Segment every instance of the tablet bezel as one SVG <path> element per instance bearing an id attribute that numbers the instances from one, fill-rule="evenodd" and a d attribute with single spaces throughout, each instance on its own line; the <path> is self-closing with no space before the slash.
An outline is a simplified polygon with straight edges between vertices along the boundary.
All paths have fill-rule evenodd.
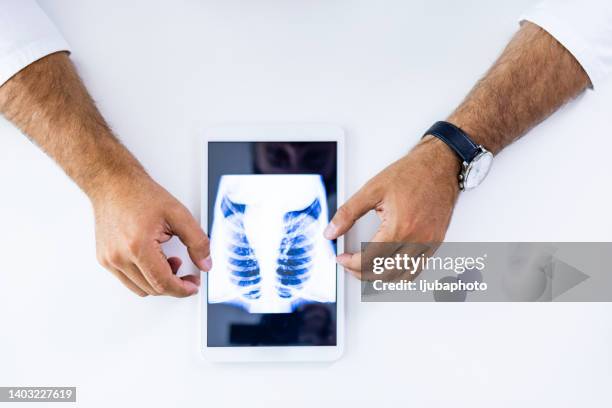
<path id="1" fill-rule="evenodd" d="M 340 206 L 344 200 L 344 144 L 345 134 L 343 129 L 339 126 L 324 124 L 280 124 L 278 125 L 234 125 L 209 127 L 203 131 L 203 156 L 201 172 L 201 193 L 200 224 L 204 230 L 208 231 L 208 142 L 315 142 L 328 141 L 337 143 L 337 205 Z M 269 346 L 255 347 L 243 346 L 209 347 L 207 343 L 207 280 L 204 275 L 199 294 L 199 306 L 200 336 L 199 347 L 204 358 L 211 361 L 226 362 L 238 362 L 257 361 L 261 362 L 278 361 L 331 361 L 339 359 L 343 352 L 345 329 L 345 298 L 344 269 L 338 264 L 337 273 L 336 346 Z M 344 240 L 341 236 L 337 241 L 337 254 L 344 252 Z"/>

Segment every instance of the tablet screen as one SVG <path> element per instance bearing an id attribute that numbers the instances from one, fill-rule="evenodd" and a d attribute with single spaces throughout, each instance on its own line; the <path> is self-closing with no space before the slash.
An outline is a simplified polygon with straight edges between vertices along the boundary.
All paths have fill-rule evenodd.
<path id="1" fill-rule="evenodd" d="M 209 347 L 240 346 L 336 346 L 336 309 L 337 288 L 336 243 L 323 238 L 323 231 L 336 209 L 337 171 L 337 142 L 208 142 L 208 229 L 211 240 L 212 269 L 207 275 L 207 342 Z"/>

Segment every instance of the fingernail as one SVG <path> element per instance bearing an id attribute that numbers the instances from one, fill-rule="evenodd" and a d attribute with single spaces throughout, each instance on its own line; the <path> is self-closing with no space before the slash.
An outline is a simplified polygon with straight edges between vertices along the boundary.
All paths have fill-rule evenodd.
<path id="1" fill-rule="evenodd" d="M 338 230 L 336 226 L 335 226 L 333 222 L 330 222 L 326 227 L 323 234 L 326 239 L 330 239 L 330 240 L 335 238 Z"/>
<path id="2" fill-rule="evenodd" d="M 210 256 L 199 262 L 199 267 L 204 271 L 210 271 L 210 270 L 212 267 L 212 260 Z"/>

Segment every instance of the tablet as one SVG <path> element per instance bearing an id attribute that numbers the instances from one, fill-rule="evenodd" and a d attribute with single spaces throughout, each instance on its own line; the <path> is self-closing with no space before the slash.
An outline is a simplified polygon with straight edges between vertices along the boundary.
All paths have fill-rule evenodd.
<path id="1" fill-rule="evenodd" d="M 343 199 L 344 132 L 341 128 L 329 125 L 289 125 L 261 126 L 225 126 L 210 128 L 204 132 L 201 223 L 210 236 L 213 265 L 211 271 L 202 275 L 203 286 L 200 292 L 201 349 L 205 358 L 215 361 L 331 361 L 341 356 L 344 337 L 344 275 L 334 256 L 343 251 L 343 238 L 332 241 L 323 238 L 323 230 Z"/>

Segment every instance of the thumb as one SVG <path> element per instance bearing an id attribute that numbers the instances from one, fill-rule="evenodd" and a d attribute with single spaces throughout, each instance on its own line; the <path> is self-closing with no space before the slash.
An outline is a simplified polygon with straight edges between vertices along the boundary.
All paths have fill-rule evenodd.
<path id="1" fill-rule="evenodd" d="M 199 268 L 204 271 L 209 271 L 213 265 L 210 257 L 209 244 L 209 240 L 205 233 L 189 211 L 182 204 L 168 215 L 168 220 L 172 232 L 177 235 L 181 242 L 187 247 L 189 255 L 193 263 Z"/>
<path id="2" fill-rule="evenodd" d="M 324 231 L 325 238 L 330 239 L 335 239 L 344 234 L 353 226 L 357 219 L 361 218 L 365 214 L 376 206 L 378 200 L 369 183 L 364 186 L 356 193 L 343 205 L 337 210 L 334 216 Z"/>

